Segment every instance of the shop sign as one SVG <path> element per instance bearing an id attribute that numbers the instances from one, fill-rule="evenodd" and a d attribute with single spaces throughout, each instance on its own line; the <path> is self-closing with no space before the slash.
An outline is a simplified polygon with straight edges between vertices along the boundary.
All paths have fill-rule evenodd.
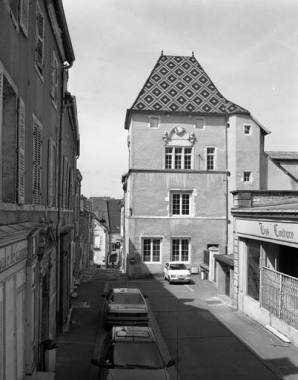
<path id="1" fill-rule="evenodd" d="M 28 244 L 27 240 L 25 240 L 20 242 L 0 248 L 0 272 L 10 267 L 26 258 L 28 254 Z"/>
<path id="2" fill-rule="evenodd" d="M 256 221 L 244 220 L 236 219 L 236 230 L 238 234 L 262 237 L 267 240 L 269 239 L 273 240 L 284 241 L 292 243 L 298 243 L 298 224 L 277 222 L 260 221 Z"/>

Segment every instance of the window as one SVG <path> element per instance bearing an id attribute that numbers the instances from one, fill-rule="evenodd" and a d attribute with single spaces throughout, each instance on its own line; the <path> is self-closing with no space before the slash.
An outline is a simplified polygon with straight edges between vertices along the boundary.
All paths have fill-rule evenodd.
<path id="1" fill-rule="evenodd" d="M 149 117 L 149 128 L 154 129 L 158 129 L 159 127 L 159 117 L 155 117 L 151 116 L 153 117 Z"/>
<path id="2" fill-rule="evenodd" d="M 0 66 L 0 141 L 0 197 L 3 202 L 12 203 L 24 203 L 24 176 L 25 132 L 25 106 L 23 101 L 17 97 L 17 91 L 16 87 L 11 79 L 8 75 L 3 73 L 3 68 Z"/>
<path id="3" fill-rule="evenodd" d="M 192 167 L 192 148 L 186 147 L 166 147 L 165 150 L 165 168 L 168 169 L 191 169 Z"/>
<path id="4" fill-rule="evenodd" d="M 57 151 L 55 142 L 51 139 L 49 140 L 48 155 L 48 207 L 52 207 L 56 206 L 57 198 L 56 200 L 57 177 Z"/>
<path id="5" fill-rule="evenodd" d="M 147 239 L 143 239 L 143 261 L 146 262 L 160 262 L 161 246 L 161 239 L 149 239 L 145 238 Z"/>
<path id="6" fill-rule="evenodd" d="M 11 18 L 15 26 L 17 27 L 18 13 L 18 0 L 10 0 L 10 12 Z"/>
<path id="7" fill-rule="evenodd" d="M 188 193 L 173 193 L 171 199 L 171 211 L 172 215 L 189 215 L 190 213 L 190 194 Z"/>
<path id="8" fill-rule="evenodd" d="M 244 135 L 251 135 L 251 125 L 249 124 L 244 124 L 243 127 L 243 131 Z"/>
<path id="9" fill-rule="evenodd" d="M 20 3 L 20 26 L 25 36 L 28 37 L 28 33 L 29 17 L 29 0 L 21 0 Z"/>
<path id="10" fill-rule="evenodd" d="M 214 170 L 215 168 L 215 148 L 213 147 L 207 147 L 206 154 L 206 169 L 209 170 Z"/>
<path id="11" fill-rule="evenodd" d="M 19 103 L 18 124 L 18 183 L 18 204 L 25 204 L 25 105 L 22 99 L 19 99 Z"/>
<path id="12" fill-rule="evenodd" d="M 249 171 L 244 171 L 243 176 L 243 182 L 251 182 L 251 176 L 252 178 L 251 173 L 250 171 Z"/>
<path id="13" fill-rule="evenodd" d="M 260 275 L 260 242 L 253 240 L 247 240 L 247 294 L 254 299 L 259 300 Z"/>
<path id="14" fill-rule="evenodd" d="M 202 118 L 196 118 L 195 121 L 195 126 L 194 124 L 195 129 L 204 129 L 204 119 Z"/>
<path id="15" fill-rule="evenodd" d="M 37 205 L 41 204 L 41 186 L 42 166 L 42 130 L 43 128 L 41 124 L 35 116 L 33 116 L 33 205 Z"/>
<path id="16" fill-rule="evenodd" d="M 181 261 L 188 262 L 189 260 L 189 249 L 190 241 L 189 239 L 181 238 L 173 239 L 172 238 L 171 255 L 171 261 Z"/>
<path id="17" fill-rule="evenodd" d="M 37 70 L 41 77 L 43 77 L 44 65 L 44 51 L 45 29 L 45 19 L 43 14 L 38 3 L 37 2 L 36 29 L 36 46 L 35 61 L 35 65 Z"/>
<path id="18" fill-rule="evenodd" d="M 51 64 L 51 89 L 50 93 L 52 101 L 52 103 L 57 111 L 58 95 L 58 62 L 54 51 L 52 51 Z"/>

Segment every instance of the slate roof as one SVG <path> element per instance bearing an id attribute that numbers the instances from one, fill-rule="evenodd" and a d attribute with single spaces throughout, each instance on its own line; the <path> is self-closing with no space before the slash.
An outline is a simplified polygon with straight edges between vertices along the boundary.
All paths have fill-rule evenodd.
<path id="1" fill-rule="evenodd" d="M 130 111 L 173 112 L 195 113 L 208 114 L 251 114 L 247 110 L 232 102 L 223 97 L 194 56 L 168 56 L 162 54 L 130 110 Z"/>
<path id="2" fill-rule="evenodd" d="M 288 151 L 266 151 L 267 154 L 274 160 L 298 160 L 298 152 Z"/>

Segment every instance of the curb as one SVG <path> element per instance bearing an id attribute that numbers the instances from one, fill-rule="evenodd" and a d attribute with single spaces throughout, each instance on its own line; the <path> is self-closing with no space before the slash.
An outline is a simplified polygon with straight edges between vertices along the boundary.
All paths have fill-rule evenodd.
<path id="1" fill-rule="evenodd" d="M 258 357 L 267 368 L 282 380 L 291 380 L 286 376 L 266 359 L 263 354 L 262 354 L 254 347 L 242 336 L 231 327 L 220 315 L 220 314 L 213 313 L 211 309 L 209 309 L 210 313 L 217 319 L 218 319 L 221 324 L 224 325 L 227 330 L 228 330 L 251 351 L 254 355 Z"/>

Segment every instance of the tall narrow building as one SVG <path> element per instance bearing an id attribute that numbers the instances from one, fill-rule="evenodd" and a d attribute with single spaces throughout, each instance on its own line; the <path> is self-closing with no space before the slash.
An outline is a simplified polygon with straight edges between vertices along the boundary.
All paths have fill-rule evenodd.
<path id="1" fill-rule="evenodd" d="M 123 186 L 125 194 L 124 229 L 124 254 L 127 258 L 127 273 L 133 278 L 154 274 L 162 274 L 165 261 L 182 261 L 190 268 L 198 268 L 204 261 L 204 252 L 210 251 L 224 254 L 229 253 L 229 243 L 232 232 L 229 213 L 231 201 L 230 191 L 238 189 L 257 190 L 267 189 L 268 179 L 268 158 L 264 151 L 264 138 L 268 131 L 244 108 L 226 99 L 219 91 L 194 56 L 168 56 L 162 54 L 132 106 L 126 113 L 125 128 L 128 132 L 129 166 L 128 173 L 123 176 Z"/>

